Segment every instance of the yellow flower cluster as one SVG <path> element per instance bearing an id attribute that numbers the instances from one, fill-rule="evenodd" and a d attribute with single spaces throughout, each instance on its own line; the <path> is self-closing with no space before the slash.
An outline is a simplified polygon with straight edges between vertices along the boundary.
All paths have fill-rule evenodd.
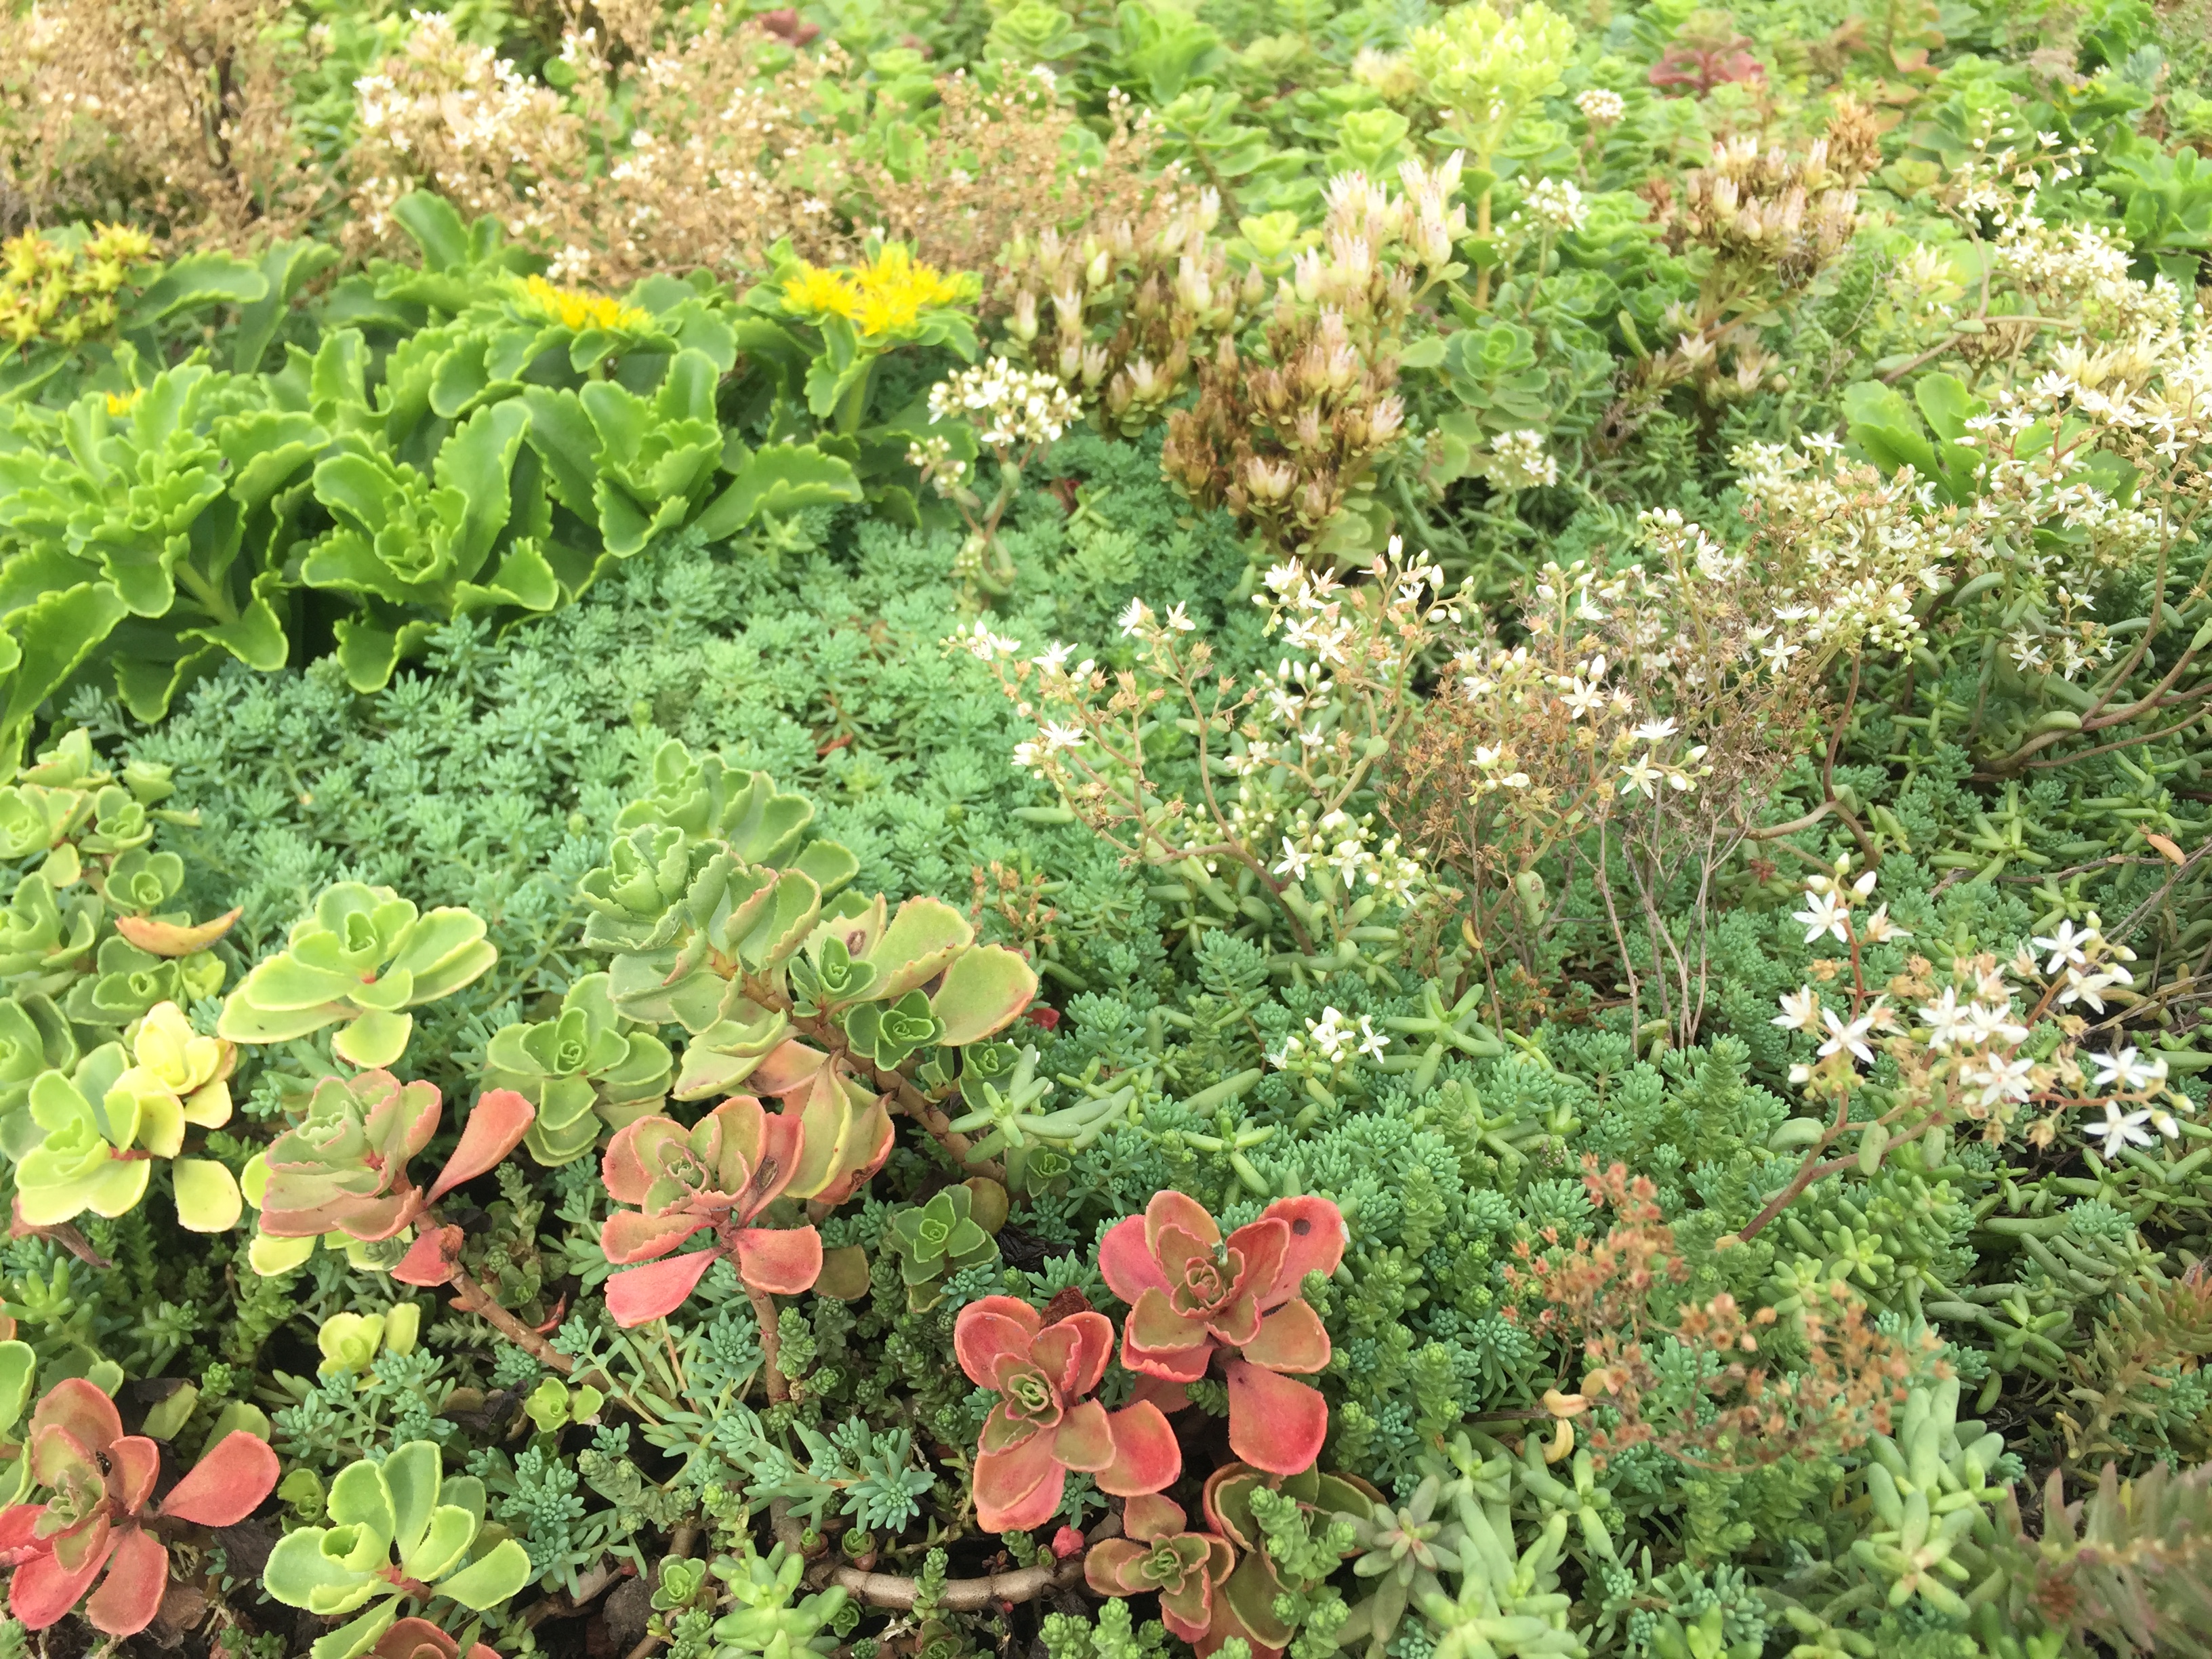
<path id="1" fill-rule="evenodd" d="M 862 336 L 870 337 L 898 332 L 914 325 L 925 310 L 957 304 L 972 296 L 972 283 L 963 274 L 944 274 L 930 264 L 915 261 L 903 244 L 890 243 L 868 264 L 836 270 L 801 263 L 796 274 L 785 281 L 781 292 L 786 310 L 797 313 L 841 316 L 854 323 Z"/>
<path id="2" fill-rule="evenodd" d="M 547 319 L 578 332 L 591 329 L 624 330 L 639 328 L 649 321 L 647 313 L 610 297 L 557 286 L 541 276 L 532 276 L 525 280 L 525 293 Z"/>
<path id="3" fill-rule="evenodd" d="M 150 235 L 129 227 L 102 224 L 76 248 L 29 231 L 0 246 L 0 341 L 23 349 L 47 338 L 71 346 L 112 326 L 117 316 L 116 293 L 123 287 L 129 267 L 146 259 L 153 251 Z"/>

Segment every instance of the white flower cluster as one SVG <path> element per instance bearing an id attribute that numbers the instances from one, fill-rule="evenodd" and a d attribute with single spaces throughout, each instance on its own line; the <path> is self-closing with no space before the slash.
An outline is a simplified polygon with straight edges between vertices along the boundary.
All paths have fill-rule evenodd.
<path id="1" fill-rule="evenodd" d="M 1081 416 L 1080 404 L 1054 375 L 1018 367 L 1002 356 L 994 356 L 983 364 L 972 366 L 930 388 L 927 402 L 932 422 L 952 417 L 967 417 L 977 426 L 980 442 L 997 451 L 1054 441 Z"/>
<path id="2" fill-rule="evenodd" d="M 1772 621 L 1784 634 L 1819 652 L 1864 643 L 1876 649 L 1907 651 L 1924 638 L 1913 607 L 1920 596 L 1941 592 L 1976 543 L 1972 529 L 1951 511 L 1936 509 L 1929 491 L 1906 469 L 1887 479 L 1875 468 L 1841 461 L 1837 441 L 1817 434 L 1794 446 L 1752 442 L 1734 452 L 1753 510 L 1790 556 L 1773 593 Z"/>
<path id="3" fill-rule="evenodd" d="M 1521 429 L 1502 434 L 1492 441 L 1490 456 L 1484 461 L 1484 475 L 1495 489 L 1506 491 L 1557 485 L 1559 474 L 1557 458 L 1547 452 L 1546 434 L 1534 429 Z"/>
<path id="4" fill-rule="evenodd" d="M 2028 1048 L 2033 1022 L 2055 1010 L 2078 1005 L 2102 1014 L 2106 991 L 2131 983 L 2132 951 L 2104 939 L 2094 913 L 2081 927 L 2063 921 L 2051 936 L 2036 936 L 2006 962 L 1989 957 L 1954 963 L 1954 980 L 1917 1006 L 1918 1024 L 1908 1027 L 1886 992 L 1867 1002 L 1861 989 L 1845 1018 L 1810 983 L 1781 997 L 1775 1026 L 1817 1038 L 1814 1061 L 1793 1065 L 1791 1083 L 1805 1085 L 1832 1059 L 1848 1068 L 1875 1064 L 1875 1033 L 1905 1039 L 1896 1049 L 1904 1075 L 1999 1135 L 2019 1110 L 2039 1100 L 2102 1109 L 2103 1118 L 2083 1127 L 2085 1138 L 2102 1141 L 2108 1158 L 2129 1145 L 2149 1146 L 2154 1133 L 2177 1139 L 2180 1125 L 2166 1105 L 2150 1097 L 2166 1083 L 2166 1062 L 2126 1046 L 2110 1054 L 2075 1054 L 2069 1042 L 2053 1059 L 2040 1058 Z M 1857 908 L 1875 890 L 1874 872 L 1850 879 L 1848 860 L 1807 881 L 1805 908 L 1795 914 L 1810 944 L 1828 937 L 1850 946 L 1856 987 L 1861 947 L 1911 937 L 1889 919 L 1886 903 L 1861 917 Z M 2023 987 L 2036 1001 L 2025 1016 L 2018 1006 Z"/>
<path id="5" fill-rule="evenodd" d="M 1334 1006 L 1328 1006 L 1318 1020 L 1308 1019 L 1306 1037 L 1286 1036 L 1280 1048 L 1265 1056 L 1268 1063 L 1278 1070 L 1286 1069 L 1310 1053 L 1334 1068 L 1354 1054 L 1380 1060 L 1391 1038 L 1375 1030 L 1370 1016 L 1360 1015 L 1355 1026 L 1347 1023 L 1347 1017 Z"/>
<path id="6" fill-rule="evenodd" d="M 953 498 L 969 473 L 969 463 L 953 455 L 950 441 L 942 435 L 933 435 L 910 443 L 905 458 L 908 464 L 917 468 L 940 497 Z"/>
<path id="7" fill-rule="evenodd" d="M 1591 88 L 1577 94 L 1574 100 L 1577 107 L 1593 129 L 1607 129 L 1620 123 L 1626 115 L 1626 101 L 1620 93 L 1605 88 Z"/>
<path id="8" fill-rule="evenodd" d="M 1535 183 L 1524 199 L 1522 210 L 1540 224 L 1553 233 L 1567 233 L 1582 230 L 1588 222 L 1589 208 L 1583 191 L 1572 182 L 1547 177 Z"/>

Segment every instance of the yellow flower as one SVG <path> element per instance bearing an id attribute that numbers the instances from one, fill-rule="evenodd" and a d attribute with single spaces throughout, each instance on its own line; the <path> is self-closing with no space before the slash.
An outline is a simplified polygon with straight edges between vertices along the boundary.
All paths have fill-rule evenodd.
<path id="1" fill-rule="evenodd" d="M 647 313 L 609 297 L 559 287 L 534 275 L 524 281 L 526 294 L 548 319 L 577 332 L 589 329 L 624 330 L 642 327 L 649 319 Z"/>
<path id="2" fill-rule="evenodd" d="M 875 336 L 911 326 L 926 309 L 956 304 L 969 296 L 967 279 L 957 274 L 947 276 L 929 264 L 914 261 L 903 244 L 886 244 L 873 262 L 855 270 L 854 280 L 860 294 L 859 324 L 862 335 Z"/>
<path id="3" fill-rule="evenodd" d="M 851 319 L 858 313 L 861 297 L 851 277 L 845 274 L 801 262 L 797 274 L 785 281 L 781 295 L 786 309 L 794 313 L 833 314 Z"/>
<path id="4" fill-rule="evenodd" d="M 111 417 L 119 417 L 128 414 L 134 409 L 143 395 L 143 389 L 134 389 L 127 392 L 106 394 L 106 410 Z"/>

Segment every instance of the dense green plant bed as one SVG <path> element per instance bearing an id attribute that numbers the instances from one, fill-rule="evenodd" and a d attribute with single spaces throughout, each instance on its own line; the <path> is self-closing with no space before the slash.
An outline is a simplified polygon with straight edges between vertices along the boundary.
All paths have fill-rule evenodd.
<path id="1" fill-rule="evenodd" d="M 416 1659 L 2026 1659 L 2212 1651 L 2211 788 L 2211 17 L 2197 3 L 1409 3 L 466 4 L 430 14 L 366 0 L 62 0 L 0 17 L 0 1166 L 14 1223 L 0 1250 L 0 1654 Z"/>

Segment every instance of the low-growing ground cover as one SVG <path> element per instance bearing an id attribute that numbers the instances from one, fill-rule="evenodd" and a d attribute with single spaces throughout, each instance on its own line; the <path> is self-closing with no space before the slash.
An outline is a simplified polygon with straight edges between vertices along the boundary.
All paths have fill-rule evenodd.
<path id="1" fill-rule="evenodd" d="M 2202 1653 L 2212 1641 L 2209 801 L 2211 112 L 2203 9 L 2144 5 L 1219 3 L 744 6 L 60 0 L 3 18 L 0 320 L 0 1153 L 15 1224 L 0 1250 L 0 1652 L 868 1659 L 1266 1659 Z"/>

